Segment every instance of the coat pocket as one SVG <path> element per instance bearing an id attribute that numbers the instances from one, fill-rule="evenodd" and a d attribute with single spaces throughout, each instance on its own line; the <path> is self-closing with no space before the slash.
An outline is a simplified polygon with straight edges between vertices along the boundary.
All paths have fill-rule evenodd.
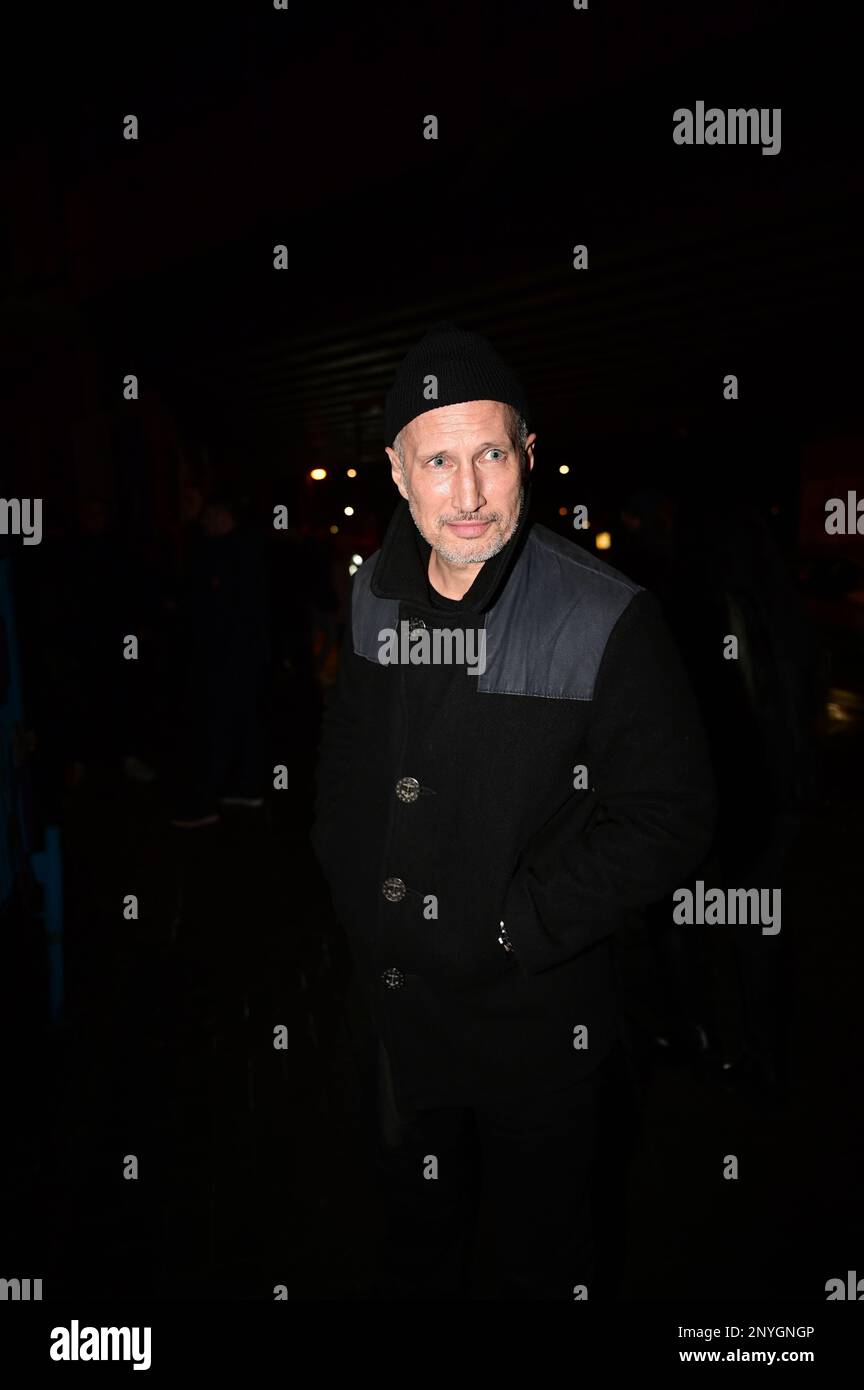
<path id="1" fill-rule="evenodd" d="M 571 840 L 574 836 L 587 835 L 602 810 L 600 795 L 594 787 L 579 793 L 574 793 L 563 804 L 530 838 L 519 854 L 514 875 L 539 866 L 564 842 Z"/>
<path id="2" fill-rule="evenodd" d="M 579 910 L 578 878 L 584 859 L 591 854 L 589 839 L 593 827 L 603 818 L 603 804 L 595 788 L 578 797 L 570 797 L 539 829 L 524 846 L 508 883 L 499 915 L 507 931 L 509 913 L 511 918 L 514 953 L 524 971 L 532 977 L 564 964 L 581 953 L 590 943 L 594 931 Z"/>

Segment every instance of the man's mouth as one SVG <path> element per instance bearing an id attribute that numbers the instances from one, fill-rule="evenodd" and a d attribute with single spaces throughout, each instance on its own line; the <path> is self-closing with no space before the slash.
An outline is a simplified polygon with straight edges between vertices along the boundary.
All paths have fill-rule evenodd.
<path id="1" fill-rule="evenodd" d="M 458 535 L 468 538 L 472 538 L 480 535 L 492 524 L 491 521 L 477 522 L 451 522 L 445 524 Z"/>

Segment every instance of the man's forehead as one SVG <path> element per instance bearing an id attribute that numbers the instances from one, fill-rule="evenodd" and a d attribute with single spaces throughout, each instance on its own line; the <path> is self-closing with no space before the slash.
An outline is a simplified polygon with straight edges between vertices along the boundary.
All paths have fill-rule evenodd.
<path id="1" fill-rule="evenodd" d="M 461 439 L 468 436 L 483 434 L 484 438 L 489 431 L 502 433 L 506 439 L 507 427 L 507 406 L 501 402 L 488 400 L 461 403 L 429 410 L 411 420 L 406 432 L 410 443 L 416 447 L 422 447 L 431 442 Z"/>

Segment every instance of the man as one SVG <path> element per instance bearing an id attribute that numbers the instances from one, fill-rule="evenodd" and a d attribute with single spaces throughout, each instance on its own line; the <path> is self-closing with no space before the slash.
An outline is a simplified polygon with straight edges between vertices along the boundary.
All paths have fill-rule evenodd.
<path id="1" fill-rule="evenodd" d="M 359 568 L 353 582 L 337 684 L 324 718 L 313 843 L 343 922 L 380 1041 L 379 1134 L 386 1228 L 376 1292 L 383 1296 L 458 1296 L 470 1271 L 472 1222 L 477 1219 L 491 1274 L 477 1287 L 493 1297 L 566 1298 L 590 1296 L 595 1268 L 589 1199 L 606 1079 L 620 1044 L 610 940 L 615 931 L 697 866 L 711 838 L 713 782 L 693 697 L 655 599 L 612 568 L 528 518 L 536 435 L 528 432 L 522 386 L 485 339 L 444 323 L 431 330 L 402 362 L 386 404 L 387 455 L 401 499 L 380 549 Z M 429 660 L 436 628 L 463 638 L 438 647 L 465 660 Z"/>

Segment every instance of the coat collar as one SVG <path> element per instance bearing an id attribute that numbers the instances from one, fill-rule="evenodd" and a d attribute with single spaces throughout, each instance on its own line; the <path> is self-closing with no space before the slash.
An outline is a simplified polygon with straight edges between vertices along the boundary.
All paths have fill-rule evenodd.
<path id="1" fill-rule="evenodd" d="M 370 583 L 371 591 L 380 597 L 396 599 L 425 607 L 429 607 L 428 564 L 431 548 L 415 526 L 407 500 L 400 498 L 386 532 Z M 481 613 L 491 607 L 504 585 L 531 529 L 531 479 L 526 480 L 522 511 L 516 529 L 508 542 L 498 554 L 483 564 L 464 601 L 470 611 Z"/>

